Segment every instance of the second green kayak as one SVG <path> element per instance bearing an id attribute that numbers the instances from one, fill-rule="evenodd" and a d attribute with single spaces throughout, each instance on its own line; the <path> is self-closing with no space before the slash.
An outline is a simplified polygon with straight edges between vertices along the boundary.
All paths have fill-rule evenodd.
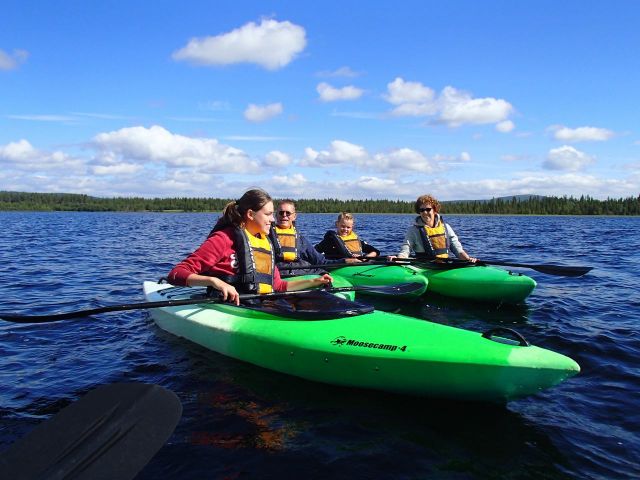
<path id="1" fill-rule="evenodd" d="M 536 286 L 536 281 L 525 275 L 489 266 L 473 266 L 428 268 L 422 265 L 356 264 L 338 268 L 331 271 L 332 276 L 344 278 L 354 285 L 369 286 L 391 285 L 410 282 L 424 282 L 424 290 L 419 290 L 406 297 L 412 298 L 422 295 L 424 292 L 468 300 L 495 303 L 517 304 L 522 302 L 529 296 Z"/>

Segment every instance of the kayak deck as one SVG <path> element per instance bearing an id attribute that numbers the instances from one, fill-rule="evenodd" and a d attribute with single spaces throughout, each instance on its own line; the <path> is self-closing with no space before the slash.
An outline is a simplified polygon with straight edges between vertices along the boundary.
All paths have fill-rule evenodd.
<path id="1" fill-rule="evenodd" d="M 311 380 L 332 384 L 381 390 L 407 394 L 477 400 L 504 401 L 533 394 L 552 386 L 577 373 L 580 367 L 570 358 L 542 348 L 505 343 L 486 338 L 477 333 L 391 313 L 377 311 L 337 319 L 319 320 L 292 319 L 226 304 L 208 304 L 153 309 L 150 314 L 160 328 L 222 354 L 266 368 Z M 145 281 L 144 290 L 148 301 L 156 301 L 166 298 L 164 291 L 173 287 Z"/>
<path id="2" fill-rule="evenodd" d="M 394 298 L 402 298 L 409 299 L 416 298 L 422 295 L 427 291 L 428 283 L 426 276 L 422 275 L 421 270 L 409 265 L 382 265 L 352 264 L 344 267 L 333 269 L 330 273 L 335 277 L 341 277 L 356 286 L 384 286 L 405 283 L 419 283 L 423 285 L 423 288 L 417 289 L 409 294 L 405 295 L 395 295 Z M 371 295 L 384 296 L 377 293 L 371 293 Z M 368 294 L 363 291 L 362 294 Z"/>
<path id="3" fill-rule="evenodd" d="M 500 303 L 521 303 L 529 296 L 536 286 L 536 281 L 525 275 L 488 266 L 466 266 L 458 268 L 440 269 L 418 268 L 428 280 L 428 291 L 445 296 L 485 302 Z"/>

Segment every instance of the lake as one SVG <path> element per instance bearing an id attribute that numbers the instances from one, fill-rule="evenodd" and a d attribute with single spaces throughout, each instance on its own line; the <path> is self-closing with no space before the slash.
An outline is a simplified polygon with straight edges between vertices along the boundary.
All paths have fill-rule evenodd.
<path id="1" fill-rule="evenodd" d="M 161 331 L 144 311 L 117 312 L 80 320 L 36 325 L 0 324 L 0 451 L 38 424 L 97 385 L 126 381 L 157 383 L 177 393 L 185 411 L 172 437 L 137 478 L 356 478 L 523 479 L 560 478 L 615 479 L 640 477 L 640 289 L 640 217 L 446 216 L 469 254 L 482 258 L 525 263 L 558 263 L 596 267 L 584 277 L 566 278 L 520 269 L 539 283 L 523 306 L 495 306 L 424 296 L 415 303 L 378 306 L 436 322 L 476 331 L 502 325 L 515 329 L 533 344 L 568 355 L 581 364 L 581 373 L 556 387 L 527 398 L 500 405 L 426 399 L 335 387 L 301 380 L 230 359 Z M 141 282 L 160 278 L 205 239 L 218 214 L 152 213 L 0 212 L 0 312 L 38 314 L 142 301 Z M 356 231 L 385 254 L 396 253 L 413 215 L 356 215 Z M 298 226 L 315 244 L 332 225 L 337 215 L 299 214 Z"/>

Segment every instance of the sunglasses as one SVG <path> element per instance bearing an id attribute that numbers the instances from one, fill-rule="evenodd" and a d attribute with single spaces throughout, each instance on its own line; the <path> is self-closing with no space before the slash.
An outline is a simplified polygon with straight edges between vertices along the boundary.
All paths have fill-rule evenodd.
<path id="1" fill-rule="evenodd" d="M 425 208 L 419 208 L 419 211 L 420 213 L 429 212 L 432 210 L 432 207 L 427 207 Z"/>
<path id="2" fill-rule="evenodd" d="M 292 212 L 284 210 L 281 210 L 277 213 L 281 216 L 291 216 L 296 212 Z"/>

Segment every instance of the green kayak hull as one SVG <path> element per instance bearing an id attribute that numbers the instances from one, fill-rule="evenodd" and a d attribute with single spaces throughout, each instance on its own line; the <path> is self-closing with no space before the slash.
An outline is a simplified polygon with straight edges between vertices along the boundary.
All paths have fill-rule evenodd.
<path id="1" fill-rule="evenodd" d="M 514 304 L 523 302 L 531 293 L 536 286 L 536 281 L 525 275 L 504 270 L 489 266 L 471 266 L 443 270 L 422 268 L 420 269 L 422 273 L 428 280 L 428 291 L 445 296 L 477 301 Z"/>
<path id="2" fill-rule="evenodd" d="M 150 310 L 153 319 L 161 329 L 189 340 L 215 352 L 265 368 L 317 382 L 415 395 L 501 402 L 530 395 L 552 386 L 579 372 L 578 364 L 566 356 L 534 346 L 521 346 L 494 338 L 488 339 L 477 333 L 396 314 L 378 311 L 355 316 L 324 320 L 309 320 L 288 318 L 226 304 L 207 304 L 167 307 Z M 190 298 L 189 288 L 177 289 L 165 284 L 144 282 L 144 292 L 148 301 L 167 300 L 166 292 L 171 292 L 174 298 Z"/>
<path id="3" fill-rule="evenodd" d="M 393 295 L 397 298 L 416 298 L 427 292 L 428 281 L 426 277 L 422 274 L 421 270 L 412 266 L 378 265 L 363 265 L 356 264 L 331 270 L 331 275 L 335 278 L 341 278 L 345 279 L 353 285 L 358 286 L 387 286 L 405 283 L 418 283 L 423 285 L 423 288 L 416 289 L 415 291 L 405 295 Z M 358 293 L 380 296 L 387 296 L 376 292 L 369 292 L 363 291 Z"/>

